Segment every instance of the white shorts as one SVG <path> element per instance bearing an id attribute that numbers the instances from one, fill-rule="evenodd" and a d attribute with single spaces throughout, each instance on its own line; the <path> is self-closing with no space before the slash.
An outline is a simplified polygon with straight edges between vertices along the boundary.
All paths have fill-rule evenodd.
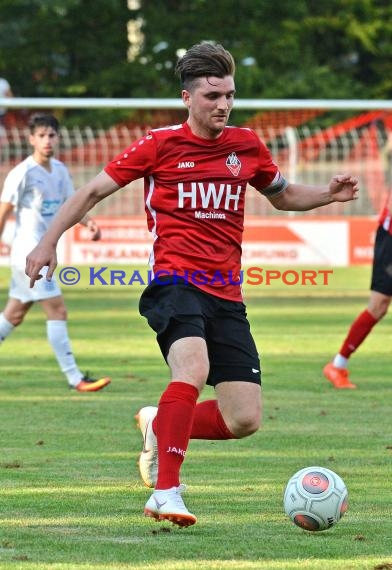
<path id="1" fill-rule="evenodd" d="M 25 273 L 25 268 L 20 266 L 11 266 L 11 282 L 9 290 L 9 297 L 17 299 L 23 303 L 39 301 L 62 295 L 61 291 L 58 286 L 55 277 L 53 276 L 51 281 L 47 281 L 45 277 L 47 272 L 47 267 L 43 268 L 41 272 L 43 276 L 40 280 L 36 281 L 33 288 L 30 288 L 30 278 Z"/>

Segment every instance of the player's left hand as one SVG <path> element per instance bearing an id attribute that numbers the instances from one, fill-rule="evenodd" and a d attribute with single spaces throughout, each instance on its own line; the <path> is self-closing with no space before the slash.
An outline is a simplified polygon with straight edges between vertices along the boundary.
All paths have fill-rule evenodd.
<path id="1" fill-rule="evenodd" d="M 90 233 L 90 239 L 93 241 L 97 241 L 101 239 L 101 231 L 99 227 L 93 219 L 89 219 L 87 222 L 86 226 Z"/>
<path id="2" fill-rule="evenodd" d="M 34 287 L 35 282 L 43 278 L 40 272 L 43 267 L 48 267 L 45 280 L 50 281 L 57 265 L 57 261 L 56 248 L 51 245 L 46 245 L 43 238 L 39 244 L 32 250 L 26 258 L 26 263 L 25 272 L 28 277 L 30 277 L 30 288 Z"/>
<path id="3" fill-rule="evenodd" d="M 357 178 L 347 174 L 340 175 L 335 175 L 331 180 L 329 184 L 329 190 L 332 197 L 334 201 L 343 202 L 357 199 L 359 190 L 358 186 L 359 182 Z"/>

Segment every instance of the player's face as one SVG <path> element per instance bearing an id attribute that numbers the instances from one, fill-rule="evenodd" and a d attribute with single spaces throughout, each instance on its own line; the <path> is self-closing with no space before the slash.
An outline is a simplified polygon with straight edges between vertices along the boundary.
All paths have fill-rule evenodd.
<path id="1" fill-rule="evenodd" d="M 233 104 L 235 89 L 234 78 L 231 76 L 225 76 L 224 78 L 210 77 L 198 79 L 193 87 L 191 91 L 183 90 L 182 95 L 183 100 L 189 111 L 189 115 L 188 122 L 193 133 L 198 136 L 203 138 L 212 139 L 219 137 L 227 123 Z"/>
<path id="2" fill-rule="evenodd" d="M 55 150 L 58 143 L 58 134 L 52 127 L 48 127 L 42 126 L 35 129 L 34 133 L 30 135 L 30 143 L 34 150 L 33 155 L 35 159 L 38 163 L 45 162 L 54 155 Z"/>

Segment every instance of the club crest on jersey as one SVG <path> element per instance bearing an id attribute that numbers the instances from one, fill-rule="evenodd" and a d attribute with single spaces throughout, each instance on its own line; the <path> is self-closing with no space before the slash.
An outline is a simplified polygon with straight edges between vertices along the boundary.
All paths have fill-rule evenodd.
<path id="1" fill-rule="evenodd" d="M 226 161 L 226 165 L 230 171 L 234 176 L 238 176 L 239 173 L 242 165 L 235 152 L 232 152 L 228 157 Z"/>

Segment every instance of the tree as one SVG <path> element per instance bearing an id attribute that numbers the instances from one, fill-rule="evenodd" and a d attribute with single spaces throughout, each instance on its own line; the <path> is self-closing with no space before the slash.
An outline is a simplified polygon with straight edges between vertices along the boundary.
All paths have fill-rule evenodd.
<path id="1" fill-rule="evenodd" d="M 120 96 L 125 88 L 122 70 L 126 57 L 128 44 L 127 39 L 126 26 L 129 13 L 126 3 L 122 0 L 3 0 L 1 9 L 0 26 L 0 71 L 11 81 L 15 94 L 22 96 Z"/>
<path id="2" fill-rule="evenodd" d="M 275 2 L 267 0 L 139 0 L 140 7 L 125 0 L 2 0 L 0 11 L 0 74 L 9 79 L 16 96 L 175 97 L 179 95 L 179 81 L 174 75 L 174 67 L 180 50 L 202 40 L 219 41 L 232 52 L 237 62 L 236 81 L 240 97 L 249 98 L 392 98 L 392 5 L 389 0 L 282 0 Z M 137 56 L 130 61 L 128 55 L 127 23 L 131 19 L 142 22 L 143 39 Z"/>

